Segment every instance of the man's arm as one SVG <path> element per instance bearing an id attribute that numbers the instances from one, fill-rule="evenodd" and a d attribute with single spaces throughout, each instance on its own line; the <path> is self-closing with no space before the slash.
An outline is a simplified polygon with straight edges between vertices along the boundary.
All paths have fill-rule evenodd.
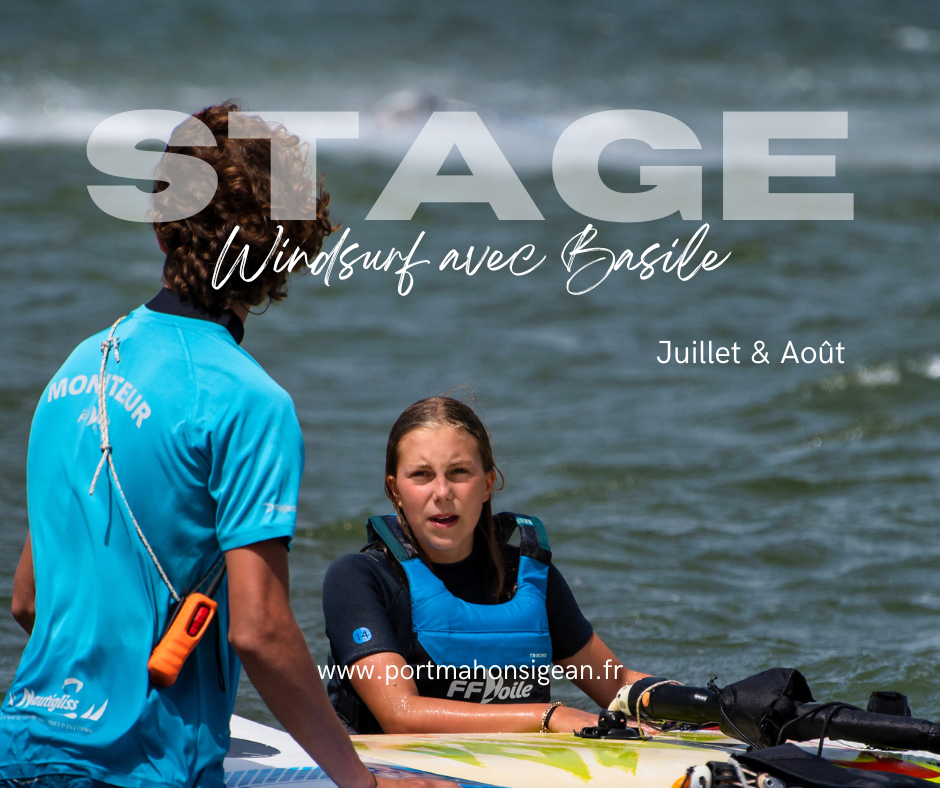
<path id="1" fill-rule="evenodd" d="M 289 577 L 286 545 L 279 539 L 265 541 L 226 552 L 226 564 L 229 577 L 230 641 L 242 662 L 248 676 L 264 701 L 281 724 L 339 786 L 346 788 L 373 788 L 374 778 L 359 759 L 345 730 L 331 706 L 302 633 L 292 614 L 289 601 Z"/>
<path id="2" fill-rule="evenodd" d="M 289 576 L 286 545 L 278 538 L 225 552 L 229 583 L 230 626 L 229 639 L 261 697 L 284 728 L 341 788 L 370 788 L 382 786 L 385 781 L 374 777 L 360 761 L 345 730 L 330 703 L 303 635 L 293 616 L 289 601 Z M 424 781 L 395 781 L 392 785 L 403 787 L 430 784 Z"/>
<path id="3" fill-rule="evenodd" d="M 32 633 L 35 620 L 35 597 L 36 593 L 30 537 L 29 533 L 14 576 L 12 604 L 11 608 L 13 617 L 17 622 L 28 634 Z"/>

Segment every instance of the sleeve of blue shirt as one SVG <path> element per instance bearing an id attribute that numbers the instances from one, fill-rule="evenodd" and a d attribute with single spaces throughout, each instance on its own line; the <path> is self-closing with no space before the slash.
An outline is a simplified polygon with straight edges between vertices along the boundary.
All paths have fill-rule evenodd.
<path id="1" fill-rule="evenodd" d="M 295 530 L 299 488 L 304 466 L 304 450 L 303 439 L 293 403 L 288 394 L 265 375 L 264 385 L 252 385 L 252 379 L 228 394 L 227 401 L 217 409 L 209 437 L 211 459 L 209 491 L 217 505 L 216 530 L 221 550 L 226 551 L 274 538 L 292 538 Z"/>

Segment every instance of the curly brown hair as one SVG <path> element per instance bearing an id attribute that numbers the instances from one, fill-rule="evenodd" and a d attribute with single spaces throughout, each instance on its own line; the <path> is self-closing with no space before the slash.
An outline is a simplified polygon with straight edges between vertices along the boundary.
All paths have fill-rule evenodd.
<path id="1" fill-rule="evenodd" d="M 306 159 L 306 147 L 280 124 L 272 128 L 260 118 L 239 116 L 239 135 L 270 138 L 229 138 L 229 113 L 241 111 L 236 102 L 228 101 L 191 115 L 195 121 L 185 121 L 173 132 L 167 154 L 179 154 L 199 160 L 164 155 L 155 173 L 152 225 L 167 255 L 163 273 L 163 282 L 183 299 L 216 314 L 239 304 L 251 306 L 282 300 L 287 294 L 287 266 L 263 265 L 278 237 L 278 225 L 283 227 L 280 244 L 289 239 L 291 244 L 280 249 L 290 254 L 292 247 L 306 254 L 311 264 L 321 250 L 323 239 L 335 229 L 329 221 L 329 193 L 314 184 Z M 272 220 L 271 167 L 278 164 L 280 186 L 295 205 L 302 205 L 304 214 L 317 217 L 309 220 Z M 235 226 L 239 228 L 226 254 L 219 282 L 246 246 L 250 248 L 240 276 L 238 270 L 217 290 L 211 282 L 220 256 Z M 186 204 L 201 205 L 215 189 L 209 205 L 185 219 L 173 219 L 174 215 L 186 214 Z M 186 190 L 166 188 L 174 180 L 186 179 Z M 206 132 L 201 122 L 215 138 L 216 146 L 206 146 Z M 208 164 L 218 177 L 217 187 L 211 173 L 202 163 Z M 157 221 L 162 214 L 172 220 Z"/>

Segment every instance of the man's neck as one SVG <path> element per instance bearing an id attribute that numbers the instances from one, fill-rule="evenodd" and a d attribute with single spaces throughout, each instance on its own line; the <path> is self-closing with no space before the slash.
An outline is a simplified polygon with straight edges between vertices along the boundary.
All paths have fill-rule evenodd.
<path id="1" fill-rule="evenodd" d="M 239 317 L 243 324 L 246 322 L 248 314 L 250 314 L 248 306 L 242 303 L 239 303 L 232 306 L 231 310 Z"/>
<path id="2" fill-rule="evenodd" d="M 214 322 L 224 326 L 232 336 L 236 343 L 240 344 L 244 335 L 244 323 L 248 314 L 247 306 L 239 304 L 220 313 L 212 313 L 199 305 L 181 299 L 179 295 L 171 288 L 164 286 L 160 293 L 146 305 L 148 309 L 158 312 Z"/>

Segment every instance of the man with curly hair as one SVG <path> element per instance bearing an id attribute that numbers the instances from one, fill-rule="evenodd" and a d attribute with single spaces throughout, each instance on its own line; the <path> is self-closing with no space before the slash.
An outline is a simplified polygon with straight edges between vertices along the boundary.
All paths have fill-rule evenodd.
<path id="1" fill-rule="evenodd" d="M 305 451 L 292 399 L 239 347 L 249 307 L 285 297 L 288 271 L 265 260 L 273 244 L 287 240 L 313 258 L 330 232 L 327 195 L 312 184 L 299 139 L 254 117 L 238 115 L 241 131 L 230 136 L 229 116 L 239 108 L 231 102 L 200 111 L 174 131 L 167 153 L 158 170 L 153 204 L 154 228 L 166 259 L 161 293 L 104 331 L 79 344 L 43 392 L 32 423 L 27 468 L 29 535 L 14 581 L 13 614 L 31 637 L 0 713 L 0 785 L 65 786 L 89 781 L 131 788 L 166 786 L 220 788 L 241 663 L 273 714 L 339 786 L 373 788 L 378 782 L 360 761 L 331 707 L 289 603 L 287 552 L 294 528 Z M 148 659 L 171 618 L 175 600 L 204 587 L 224 563 L 228 576 L 217 592 L 218 614 L 171 686 L 157 686 L 148 674 Z M 212 285 L 217 261 L 230 238 L 230 260 L 245 252 L 242 267 L 219 288 Z M 272 220 L 271 205 L 292 195 L 294 210 L 308 219 Z M 181 166 L 198 175 L 181 186 Z"/>

